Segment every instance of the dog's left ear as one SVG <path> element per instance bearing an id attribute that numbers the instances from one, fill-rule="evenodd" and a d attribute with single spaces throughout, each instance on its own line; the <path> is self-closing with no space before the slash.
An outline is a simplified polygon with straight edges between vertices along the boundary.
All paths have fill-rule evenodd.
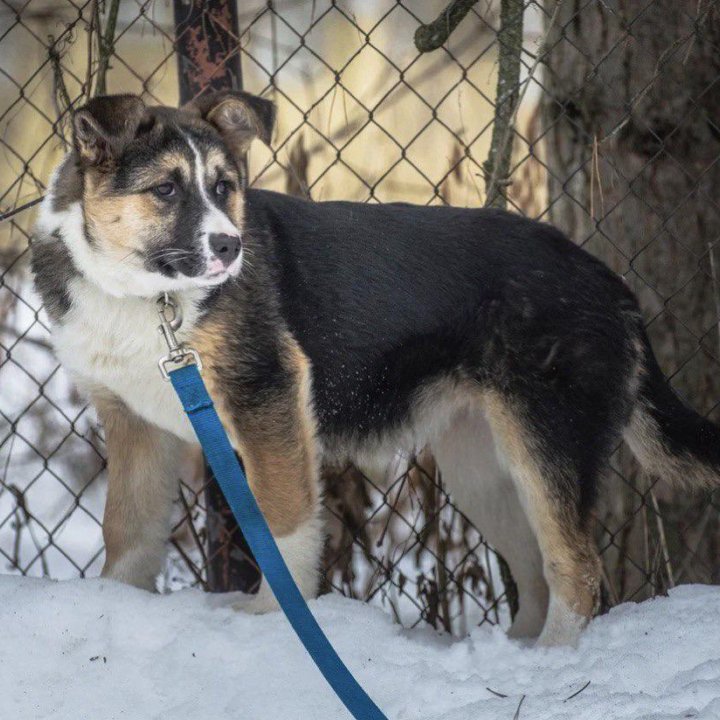
<path id="1" fill-rule="evenodd" d="M 107 168 L 117 161 L 123 150 L 134 138 L 145 117 L 146 107 L 141 99 L 134 95 L 109 95 L 94 98 L 73 114 L 73 143 L 82 163 L 88 166 L 96 166 L 100 168 Z"/>
<path id="2" fill-rule="evenodd" d="M 258 138 L 268 145 L 270 144 L 276 116 L 276 106 L 270 101 L 242 91 L 229 90 L 206 94 L 181 107 L 182 111 L 203 119 L 210 123 L 218 130 L 226 144 L 237 159 L 243 159 L 253 139 Z"/>

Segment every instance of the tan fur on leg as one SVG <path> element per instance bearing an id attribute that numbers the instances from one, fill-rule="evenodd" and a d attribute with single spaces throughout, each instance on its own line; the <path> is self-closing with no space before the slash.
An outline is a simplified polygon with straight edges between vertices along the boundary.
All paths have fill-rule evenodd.
<path id="1" fill-rule="evenodd" d="M 96 393 L 93 399 L 104 427 L 108 454 L 108 492 L 103 523 L 106 557 L 102 575 L 150 590 L 155 590 L 155 579 L 162 568 L 170 529 L 170 516 L 172 503 L 177 493 L 180 466 L 186 456 L 187 445 L 178 438 L 143 420 L 133 413 L 116 397 L 103 393 Z"/>
<path id="2" fill-rule="evenodd" d="M 510 637 L 525 638 L 537 638 L 542 631 L 548 608 L 548 588 L 544 579 L 542 557 L 535 537 L 508 471 L 500 463 L 491 428 L 486 418 L 482 404 L 478 403 L 458 411 L 445 431 L 432 441 L 432 448 L 442 473 L 443 480 L 458 505 L 480 531 L 484 537 L 506 560 L 517 585 L 519 597 L 519 611 L 509 632 Z"/>
<path id="3" fill-rule="evenodd" d="M 596 549 L 587 529 L 582 527 L 570 492 L 560 490 L 555 483 L 562 483 L 565 488 L 575 487 L 574 480 L 560 467 L 552 468 L 556 477 L 548 478 L 549 469 L 544 466 L 532 435 L 519 416 L 505 401 L 494 394 L 488 394 L 486 401 L 488 418 L 504 455 L 542 554 L 544 574 L 550 591 L 548 615 L 538 644 L 547 645 L 575 644 L 582 629 L 597 610 L 599 599 L 600 566 Z"/>
<path id="4" fill-rule="evenodd" d="M 223 395 L 221 384 L 213 370 L 212 358 L 222 350 L 221 333 L 205 328 L 197 343 L 202 356 L 208 360 L 204 377 L 221 419 L 244 463 L 249 483 L 287 564 L 303 595 L 307 598 L 316 596 L 318 583 L 318 570 L 323 539 L 319 511 L 319 467 L 314 415 L 311 407 L 309 362 L 296 344 L 289 338 L 283 360 L 292 383 L 289 389 L 251 411 L 230 407 Z M 259 594 L 239 607 L 255 612 L 262 612 L 277 606 L 264 581 Z"/>

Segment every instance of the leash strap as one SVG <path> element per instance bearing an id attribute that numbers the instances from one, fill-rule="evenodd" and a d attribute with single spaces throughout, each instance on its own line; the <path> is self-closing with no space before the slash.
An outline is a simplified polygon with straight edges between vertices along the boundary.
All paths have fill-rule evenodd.
<path id="1" fill-rule="evenodd" d="M 255 498 L 219 418 L 196 365 L 191 364 L 169 372 L 169 377 L 193 426 L 207 460 L 244 535 L 269 585 L 291 625 L 313 660 L 337 695 L 356 720 L 387 720 L 383 714 L 359 684 L 337 654 L 308 608 L 285 563 Z"/>

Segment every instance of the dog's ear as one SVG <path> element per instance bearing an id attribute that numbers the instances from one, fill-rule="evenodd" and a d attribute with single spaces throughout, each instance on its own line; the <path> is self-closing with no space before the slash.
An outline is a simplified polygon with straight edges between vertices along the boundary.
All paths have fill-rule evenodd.
<path id="1" fill-rule="evenodd" d="M 270 144 L 276 116 L 276 106 L 270 101 L 242 91 L 229 90 L 206 94 L 183 106 L 181 110 L 193 116 L 202 118 L 214 126 L 219 132 L 228 148 L 239 161 L 244 157 L 253 139 L 258 138 L 268 145 Z"/>
<path id="2" fill-rule="evenodd" d="M 85 165 L 102 166 L 110 165 L 117 158 L 128 143 L 134 139 L 145 115 L 146 107 L 139 97 L 132 95 L 111 95 L 94 98 L 73 114 L 73 142 L 81 160 Z"/>

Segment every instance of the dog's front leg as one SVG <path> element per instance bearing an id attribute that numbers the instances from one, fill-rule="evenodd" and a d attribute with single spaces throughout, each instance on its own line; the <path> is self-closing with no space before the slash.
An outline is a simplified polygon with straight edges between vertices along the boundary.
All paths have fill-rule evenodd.
<path id="1" fill-rule="evenodd" d="M 266 409 L 247 424 L 240 447 L 249 482 L 284 559 L 303 596 L 307 599 L 315 596 L 318 588 L 318 575 L 323 542 L 323 530 L 319 505 L 319 471 L 317 466 L 315 442 L 308 418 L 288 397 L 282 408 Z M 249 612 L 260 613 L 276 609 L 277 603 L 264 578 L 256 596 L 238 602 L 237 607 Z"/>
<path id="2" fill-rule="evenodd" d="M 137 416 L 117 397 L 98 393 L 92 398 L 104 427 L 108 459 L 108 492 L 103 523 L 106 559 L 101 575 L 149 590 L 155 590 L 155 580 L 162 568 L 169 536 L 172 503 L 177 495 L 181 464 L 186 457 L 187 446 L 183 441 Z"/>
<path id="3" fill-rule="evenodd" d="M 277 377 L 264 378 L 266 384 L 261 401 L 248 402 L 249 393 L 243 392 L 245 387 L 252 388 L 254 384 L 241 375 L 235 382 L 221 382 L 211 360 L 203 374 L 217 409 L 235 447 L 242 457 L 250 486 L 266 519 L 280 551 L 304 598 L 315 597 L 318 587 L 318 574 L 324 538 L 320 509 L 319 451 L 310 391 L 310 373 L 308 361 L 296 345 L 290 343 L 278 361 Z M 274 597 L 264 578 L 258 594 L 237 600 L 236 596 L 228 600 L 238 608 L 251 612 L 265 612 L 278 608 Z M 202 348 L 206 357 L 211 358 L 210 349 Z M 235 392 L 226 392 L 231 387 Z"/>

